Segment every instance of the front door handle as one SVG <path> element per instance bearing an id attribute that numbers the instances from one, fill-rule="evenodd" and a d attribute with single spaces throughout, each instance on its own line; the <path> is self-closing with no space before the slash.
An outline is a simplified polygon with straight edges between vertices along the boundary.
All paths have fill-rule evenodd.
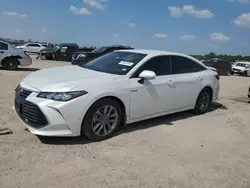
<path id="1" fill-rule="evenodd" d="M 203 81 L 203 78 L 199 77 L 198 76 L 197 81 Z"/>

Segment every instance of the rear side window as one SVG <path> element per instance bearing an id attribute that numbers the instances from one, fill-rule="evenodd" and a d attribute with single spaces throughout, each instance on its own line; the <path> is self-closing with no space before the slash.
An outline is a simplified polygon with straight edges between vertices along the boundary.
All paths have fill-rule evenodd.
<path id="1" fill-rule="evenodd" d="M 153 71 L 158 76 L 168 75 L 171 74 L 171 66 L 170 57 L 168 56 L 158 56 L 149 60 L 140 67 L 133 77 L 138 77 L 141 72 L 145 70 Z"/>
<path id="2" fill-rule="evenodd" d="M 188 58 L 180 56 L 169 56 L 171 57 L 172 73 L 172 74 L 176 74 L 189 73 L 197 72 L 205 70 L 205 68 L 201 65 L 194 61 Z"/>
<path id="3" fill-rule="evenodd" d="M 0 42 L 0 50 L 8 50 L 8 45 L 4 43 Z"/>
<path id="4" fill-rule="evenodd" d="M 38 44 L 29 44 L 26 46 L 33 47 L 40 47 L 40 45 Z"/>

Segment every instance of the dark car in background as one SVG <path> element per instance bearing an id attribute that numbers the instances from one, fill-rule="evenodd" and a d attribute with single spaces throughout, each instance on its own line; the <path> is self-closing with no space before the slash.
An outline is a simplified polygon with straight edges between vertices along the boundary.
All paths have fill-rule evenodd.
<path id="1" fill-rule="evenodd" d="M 129 46 L 118 45 L 115 45 L 111 46 L 106 46 L 98 48 L 90 52 L 78 52 L 73 54 L 72 59 L 72 65 L 74 65 L 83 64 L 88 62 L 101 56 L 114 51 L 117 50 L 132 49 L 134 49 Z"/>
<path id="2" fill-rule="evenodd" d="M 227 75 L 227 76 L 231 74 L 232 66 L 230 61 L 223 60 L 219 59 L 212 59 L 208 60 L 201 61 L 207 66 L 212 67 L 216 69 L 219 75 Z"/>
<path id="3" fill-rule="evenodd" d="M 45 49 L 40 50 L 39 55 L 37 58 L 41 58 L 45 57 L 45 59 L 49 60 L 66 61 L 71 61 L 72 59 L 72 55 L 77 51 L 79 51 L 79 46 L 75 43 L 64 43 L 57 45 L 53 47 L 43 48 Z"/>

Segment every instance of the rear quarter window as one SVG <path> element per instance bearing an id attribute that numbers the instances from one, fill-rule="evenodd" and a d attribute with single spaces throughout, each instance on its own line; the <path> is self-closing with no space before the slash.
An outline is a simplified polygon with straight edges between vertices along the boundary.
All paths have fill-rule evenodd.
<path id="1" fill-rule="evenodd" d="M 4 43 L 0 42 L 0 50 L 8 50 L 8 45 Z"/>

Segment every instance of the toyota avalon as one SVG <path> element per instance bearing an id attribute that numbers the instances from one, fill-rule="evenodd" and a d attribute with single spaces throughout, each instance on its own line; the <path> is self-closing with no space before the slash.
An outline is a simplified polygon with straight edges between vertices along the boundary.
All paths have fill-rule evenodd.
<path id="1" fill-rule="evenodd" d="M 77 136 L 84 134 L 92 140 L 97 141 L 103 140 L 113 136 L 122 125 L 169 114 L 182 111 L 193 109 L 196 114 L 203 114 L 208 110 L 211 102 L 218 98 L 219 88 L 219 76 L 216 72 L 211 70 L 198 60 L 184 54 L 152 50 L 118 50 L 100 57 L 86 64 L 77 66 L 70 66 L 45 69 L 31 73 L 30 75 L 23 79 L 16 89 L 15 94 L 15 104 L 14 109 L 17 115 L 21 120 L 33 134 L 47 136 Z"/>

